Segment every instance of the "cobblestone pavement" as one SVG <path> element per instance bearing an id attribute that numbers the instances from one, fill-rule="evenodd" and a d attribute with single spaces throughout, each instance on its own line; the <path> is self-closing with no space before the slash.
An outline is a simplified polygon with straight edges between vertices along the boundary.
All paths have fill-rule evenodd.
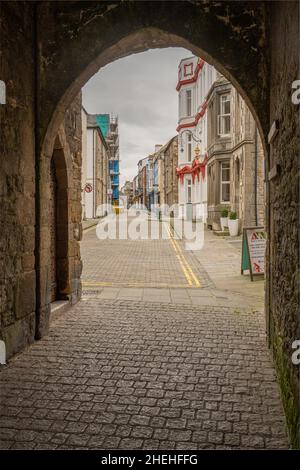
<path id="1" fill-rule="evenodd" d="M 214 236 L 210 231 L 205 231 L 205 241 L 203 249 L 196 251 L 185 251 L 181 241 L 174 241 L 169 238 L 156 240 L 98 240 L 95 227 L 85 233 L 82 245 L 82 255 L 84 266 L 82 278 L 83 282 L 83 292 L 87 295 L 97 295 L 99 299 L 124 300 L 140 300 L 145 301 L 154 300 L 158 302 L 181 303 L 192 305 L 215 305 L 239 308 L 240 306 L 257 309 L 263 309 L 264 303 L 264 282 L 262 278 L 251 283 L 249 275 L 241 276 L 240 271 L 241 259 L 240 250 L 242 241 Z M 195 283 L 195 279 L 200 283 L 198 287 Z M 160 224 L 162 229 L 167 224 Z M 164 235 L 168 234 L 165 229 Z"/>
<path id="2" fill-rule="evenodd" d="M 283 415 L 277 385 L 265 342 L 263 313 L 220 307 L 183 306 L 179 304 L 96 299 L 91 295 L 53 322 L 50 334 L 13 359 L 0 370 L 0 447 L 6 449 L 165 449 L 185 449 L 288 448 Z"/>
<path id="3" fill-rule="evenodd" d="M 195 279 L 199 280 L 200 288 L 213 286 L 212 281 L 200 264 L 194 257 L 191 252 L 183 250 L 180 242 L 174 241 L 169 238 L 162 238 L 155 240 L 133 240 L 129 239 L 123 240 L 99 240 L 96 235 L 96 228 L 94 227 L 84 234 L 84 241 L 81 246 L 82 256 L 84 263 L 82 278 L 84 287 L 131 287 L 178 288 L 192 288 L 197 286 Z M 158 224 L 159 228 L 165 237 L 169 236 L 164 224 Z"/>
<path id="4" fill-rule="evenodd" d="M 0 368 L 0 448 L 9 449 L 165 449 L 186 449 L 289 448 L 277 383 L 266 345 L 263 309 L 263 282 L 251 283 L 247 277 L 240 277 L 240 254 L 236 243 L 206 233 L 204 249 L 197 252 L 185 252 L 182 244 L 171 239 L 134 241 L 130 240 L 97 240 L 94 227 L 86 231 L 82 248 L 84 267 L 83 300 L 69 311 L 55 314 L 50 334 Z"/>

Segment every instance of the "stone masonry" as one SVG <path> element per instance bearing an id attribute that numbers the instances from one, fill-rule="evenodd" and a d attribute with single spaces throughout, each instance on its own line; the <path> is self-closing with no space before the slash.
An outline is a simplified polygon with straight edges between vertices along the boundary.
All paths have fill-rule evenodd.
<path id="1" fill-rule="evenodd" d="M 242 310 L 237 315 L 234 309 L 223 307 L 193 307 L 180 304 L 141 302 L 104 300 L 90 295 L 54 322 L 49 335 L 32 346 L 0 372 L 0 449 L 160 449 L 164 450 L 219 449 L 287 449 L 289 445 L 286 436 L 283 412 L 277 385 L 265 342 L 263 312 Z"/>
<path id="2" fill-rule="evenodd" d="M 299 106 L 291 103 L 292 84 L 299 76 L 299 3 L 295 1 L 260 2 L 197 2 L 187 1 L 173 2 L 171 9 L 168 2 L 110 2 L 0 2 L 0 79 L 6 83 L 7 103 L 0 106 L 0 224 L 1 230 L 0 253 L 0 337 L 6 341 L 9 357 L 21 350 L 36 337 L 41 337 L 48 332 L 49 309 L 48 294 L 47 209 L 49 165 L 65 113 L 89 78 L 104 65 L 118 58 L 155 47 L 183 46 L 213 65 L 234 84 L 255 117 L 265 153 L 266 181 L 266 225 L 268 236 L 266 271 L 266 316 L 269 341 L 275 360 L 293 447 L 300 446 L 299 427 L 299 367 L 291 363 L 292 342 L 300 337 L 299 301 Z M 69 248 L 64 250 L 70 262 L 65 294 L 75 301 L 80 297 L 80 262 L 77 242 L 80 237 L 80 199 L 74 205 L 73 196 L 68 196 L 70 215 L 62 223 L 70 229 Z M 280 130 L 271 144 L 267 144 L 269 129 L 276 119 Z M 66 186 L 68 193 L 73 186 Z"/>

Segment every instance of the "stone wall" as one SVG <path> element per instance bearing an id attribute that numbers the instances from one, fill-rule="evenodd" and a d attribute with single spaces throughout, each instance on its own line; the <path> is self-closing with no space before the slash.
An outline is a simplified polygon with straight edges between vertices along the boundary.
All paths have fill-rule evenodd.
<path id="1" fill-rule="evenodd" d="M 39 278 L 40 292 L 37 316 L 36 334 L 38 339 L 48 332 L 51 312 L 51 300 L 49 283 L 51 264 L 50 242 L 49 237 L 50 230 L 49 209 L 49 200 L 50 194 L 49 189 L 51 160 L 54 159 L 57 191 L 57 212 L 56 216 L 57 254 L 56 271 L 58 287 L 57 294 L 57 300 L 67 300 L 72 304 L 77 302 L 81 296 L 81 283 L 80 279 L 82 268 L 79 242 L 82 236 L 81 213 L 81 170 L 82 162 L 81 149 L 82 143 L 81 104 L 81 92 L 66 111 L 65 117 L 58 130 L 52 154 L 43 155 L 40 164 L 40 196 L 41 206 L 38 220 L 40 233 L 40 241 L 38 246 L 40 257 L 40 274 Z"/>
<path id="2" fill-rule="evenodd" d="M 8 357 L 18 352 L 34 339 L 35 331 L 36 287 L 35 260 L 34 254 L 35 246 L 35 141 L 34 128 L 35 124 L 34 105 L 35 94 L 34 79 L 34 46 L 33 9 L 29 4 L 13 2 L 5 3 L 1 2 L 0 9 L 1 18 L 0 25 L 0 78 L 6 83 L 7 93 L 7 103 L 0 106 L 0 299 L 0 339 L 5 340 Z"/>
<path id="3" fill-rule="evenodd" d="M 47 247 L 46 236 L 47 182 L 54 144 L 66 111 L 79 92 L 83 84 L 101 67 L 117 58 L 153 47 L 183 46 L 212 64 L 235 85 L 256 117 L 266 154 L 267 171 L 272 168 L 274 177 L 267 183 L 267 226 L 269 237 L 267 264 L 267 327 L 280 382 L 293 446 L 299 446 L 299 367 L 291 365 L 292 341 L 300 338 L 299 302 L 299 109 L 291 101 L 291 84 L 299 75 L 299 2 L 197 2 L 187 1 L 173 2 L 171 9 L 168 2 L 130 2 L 0 2 L 0 32 L 1 42 L 0 78 L 7 84 L 7 105 L 0 105 L 0 164 L 1 292 L 0 336 L 6 340 L 9 356 L 20 350 L 34 338 L 36 312 L 38 321 L 37 337 L 47 332 L 49 314 L 47 301 Z M 66 294 L 75 300 L 80 296 L 78 242 L 80 237 L 79 204 L 71 211 L 69 254 L 73 256 L 71 281 Z M 268 154 L 267 136 L 274 119 L 279 119 L 279 132 L 272 144 L 270 160 Z M 64 143 L 61 139 L 57 149 L 61 150 Z M 78 193 L 80 178 L 75 178 Z"/>
<path id="4" fill-rule="evenodd" d="M 7 87 L 7 105 L 0 105 L 0 153 L 1 157 L 0 174 L 0 227 L 1 231 L 0 246 L 0 338 L 5 341 L 8 358 L 22 349 L 47 330 L 50 309 L 49 304 L 50 293 L 49 278 L 49 204 L 50 162 L 52 157 L 44 160 L 41 166 L 36 165 L 36 136 L 34 132 L 36 123 L 35 109 L 36 83 L 34 60 L 35 33 L 34 20 L 34 8 L 22 2 L 2 2 L 0 7 L 1 19 L 1 65 L 0 74 Z M 67 111 L 64 122 L 60 127 L 54 143 L 53 155 L 56 162 L 56 175 L 61 184 L 58 190 L 58 243 L 57 264 L 59 291 L 59 298 L 67 298 L 74 303 L 80 298 L 81 292 L 80 278 L 82 268 L 80 259 L 79 240 L 81 236 L 81 206 L 80 202 L 81 194 L 81 95 Z M 37 198 L 36 178 L 40 176 L 40 198 Z M 35 231 L 38 212 L 40 212 L 40 231 Z"/>
<path id="5" fill-rule="evenodd" d="M 69 278 L 70 286 L 69 298 L 72 303 L 76 303 L 81 297 L 81 283 L 80 279 L 82 270 L 82 263 L 80 253 L 80 243 L 82 236 L 82 223 L 81 225 L 82 215 L 81 199 L 82 185 L 81 175 L 82 167 L 82 124 L 81 119 L 82 99 L 81 91 L 67 110 L 65 118 L 61 127 L 64 132 L 66 139 L 66 144 L 63 152 L 69 153 L 69 157 L 66 158 L 67 167 L 69 174 L 68 188 L 63 188 L 64 191 L 67 190 L 68 196 L 68 205 L 70 209 L 69 219 L 68 217 L 69 229 L 68 241 L 69 243 L 69 266 L 70 274 Z"/>
<path id="6" fill-rule="evenodd" d="M 268 211 L 268 227 L 270 244 L 268 254 L 268 265 L 269 288 L 267 294 L 268 330 L 281 386 L 284 405 L 294 447 L 300 447 L 300 424 L 299 420 L 300 400 L 300 367 L 292 364 L 291 358 L 293 341 L 300 338 L 300 318 L 299 307 L 300 303 L 299 236 L 299 167 L 300 117 L 299 106 L 291 103 L 292 82 L 299 78 L 299 2 L 276 2 L 273 7 L 269 6 L 271 67 L 270 72 L 270 127 L 276 119 L 279 124 L 279 130 L 270 147 L 270 157 L 267 162 L 267 170 L 273 170 L 277 164 L 277 174 L 270 179 L 267 197 Z"/>

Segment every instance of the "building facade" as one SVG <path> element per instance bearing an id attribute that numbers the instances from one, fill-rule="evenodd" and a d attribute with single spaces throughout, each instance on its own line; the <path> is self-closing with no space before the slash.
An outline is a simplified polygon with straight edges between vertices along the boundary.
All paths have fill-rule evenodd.
<path id="1" fill-rule="evenodd" d="M 138 185 L 139 181 L 139 175 L 137 175 L 133 178 L 132 182 L 132 186 L 133 200 L 133 204 L 137 204 L 138 203 L 139 187 Z"/>
<path id="2" fill-rule="evenodd" d="M 164 197 L 164 203 L 170 207 L 174 205 L 178 204 L 178 180 L 177 176 L 178 158 L 178 136 L 174 136 L 166 145 L 163 153 L 164 155 L 163 161 L 164 165 L 163 171 L 164 181 L 164 191 L 163 189 Z"/>
<path id="3" fill-rule="evenodd" d="M 176 172 L 178 161 L 178 139 L 177 134 L 164 145 L 156 145 L 154 153 L 142 159 L 138 163 L 138 175 L 134 178 L 132 183 L 133 191 L 133 202 L 145 205 L 149 211 L 152 209 L 155 211 L 166 204 L 170 206 L 178 203 L 178 181 Z"/>
<path id="4" fill-rule="evenodd" d="M 146 207 L 148 206 L 148 191 L 147 189 L 149 185 L 147 181 L 148 165 L 148 158 L 150 157 L 146 157 L 138 161 L 138 186 L 137 203 Z"/>
<path id="5" fill-rule="evenodd" d="M 105 139 L 98 121 L 96 115 L 89 115 L 83 108 L 82 113 L 83 132 L 82 130 L 82 140 L 84 144 L 82 168 L 82 195 L 83 219 L 89 219 L 104 216 L 106 211 L 104 206 L 109 202 L 108 197 L 110 186 L 110 181 L 108 168 L 110 157 L 110 153 L 108 145 Z"/>
<path id="6" fill-rule="evenodd" d="M 179 94 L 178 147 L 178 167 L 177 171 L 178 185 L 179 215 L 184 218 L 202 220 L 210 228 L 220 231 L 220 219 L 223 208 L 235 213 L 240 221 L 240 228 L 252 225 L 264 225 L 264 188 L 263 149 L 254 120 L 246 103 L 227 79 L 200 58 L 191 57 L 180 61 L 177 90 Z"/>
<path id="7" fill-rule="evenodd" d="M 200 58 L 193 56 L 180 61 L 178 72 L 178 83 L 176 88 L 178 92 L 179 111 L 177 133 L 178 131 L 178 168 L 177 172 L 178 180 L 178 191 L 179 215 L 184 218 L 201 220 L 206 222 L 207 214 L 207 180 L 206 167 L 207 157 L 206 153 L 207 149 L 207 104 L 206 97 L 215 79 L 216 71 L 213 67 Z"/>
<path id="8" fill-rule="evenodd" d="M 133 203 L 133 182 L 127 180 L 122 188 L 121 187 L 120 194 L 120 200 L 122 195 L 123 198 L 126 203 L 126 207 L 124 208 L 129 208 Z"/>
<path id="9" fill-rule="evenodd" d="M 207 98 L 208 106 L 207 112 L 208 120 L 208 161 L 207 165 L 208 183 L 208 213 L 207 224 L 209 228 L 220 230 L 220 220 L 221 212 L 225 208 L 232 212 L 236 212 L 240 227 L 264 225 L 264 165 L 263 150 L 257 127 L 249 109 L 245 102 L 233 86 L 219 73 L 217 78 L 213 85 Z"/>
<path id="10" fill-rule="evenodd" d="M 109 195 L 111 196 L 110 202 L 114 205 L 119 205 L 119 176 L 120 172 L 119 165 L 120 161 L 119 154 L 119 141 L 118 120 L 118 116 L 111 114 L 99 114 L 95 116 L 96 120 L 100 128 L 108 146 L 110 155 L 109 158 L 109 171 L 110 181 L 111 187 L 109 191 Z"/>

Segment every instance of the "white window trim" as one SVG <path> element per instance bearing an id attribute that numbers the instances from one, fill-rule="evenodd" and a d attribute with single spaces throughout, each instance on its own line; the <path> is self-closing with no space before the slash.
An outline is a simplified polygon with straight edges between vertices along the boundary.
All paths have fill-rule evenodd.
<path id="1" fill-rule="evenodd" d="M 191 87 L 190 89 L 185 89 L 185 113 L 186 117 L 191 117 L 193 114 L 193 95 Z M 188 95 L 188 91 L 190 94 L 190 114 L 188 114 L 188 101 L 187 97 Z"/>
<path id="2" fill-rule="evenodd" d="M 229 179 L 230 177 L 230 172 L 231 170 L 230 165 L 230 161 L 221 161 L 220 164 L 220 204 L 229 204 L 230 202 L 230 194 L 231 190 L 230 183 L 230 178 L 229 181 L 225 180 L 224 182 L 222 179 L 222 168 L 223 164 L 225 164 L 229 165 Z M 225 201 L 222 200 L 222 188 L 223 184 L 229 184 L 229 200 Z"/>
<path id="3" fill-rule="evenodd" d="M 192 203 L 193 196 L 192 191 L 192 181 L 191 177 L 188 177 L 186 180 L 186 202 L 188 203 Z M 191 196 L 191 200 L 189 202 L 189 196 L 188 198 L 189 190 L 189 186 L 191 189 L 191 193 L 190 191 Z"/>
<path id="4" fill-rule="evenodd" d="M 224 93 L 219 95 L 219 107 L 220 111 L 217 117 L 217 130 L 218 136 L 222 137 L 226 137 L 230 136 L 231 130 L 231 98 L 230 93 Z M 229 100 L 225 100 L 230 102 L 230 113 L 224 113 L 223 115 L 222 102 L 222 97 L 223 97 L 225 96 L 229 97 Z M 230 120 L 230 128 L 229 133 L 226 133 L 222 132 L 224 124 L 223 123 L 225 117 L 229 116 Z"/>

